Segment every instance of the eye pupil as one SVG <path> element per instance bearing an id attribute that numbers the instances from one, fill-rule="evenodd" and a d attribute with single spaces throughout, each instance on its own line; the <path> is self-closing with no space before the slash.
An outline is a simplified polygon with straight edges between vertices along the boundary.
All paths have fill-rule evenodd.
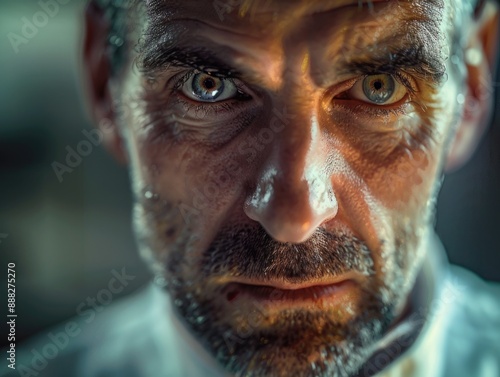
<path id="1" fill-rule="evenodd" d="M 185 79 L 182 85 L 180 92 L 190 99 L 197 102 L 209 102 L 214 103 L 234 99 L 241 99 L 246 98 L 243 93 L 243 91 L 239 92 L 237 87 L 233 78 L 215 76 L 209 73 L 203 72 L 190 71 L 185 75 Z"/>
<path id="2" fill-rule="evenodd" d="M 215 101 L 224 91 L 225 86 L 223 80 L 209 75 L 204 73 L 198 73 L 193 76 L 192 84 L 192 88 L 191 88 L 193 95 L 202 100 L 209 101 Z"/>
<path id="3" fill-rule="evenodd" d="M 363 90 L 366 97 L 372 102 L 378 104 L 382 104 L 388 102 L 393 96 L 395 92 L 396 88 L 396 83 L 394 79 L 391 75 L 387 74 L 381 74 L 379 75 L 370 75 L 366 77 L 363 82 Z"/>
<path id="4" fill-rule="evenodd" d="M 213 89 L 216 85 L 215 81 L 211 78 L 206 78 L 203 82 L 203 87 L 204 85 L 205 89 L 209 90 Z"/>
<path id="5" fill-rule="evenodd" d="M 373 85 L 374 85 L 374 89 L 377 90 L 378 90 L 382 89 L 383 85 L 380 81 L 375 81 Z"/>

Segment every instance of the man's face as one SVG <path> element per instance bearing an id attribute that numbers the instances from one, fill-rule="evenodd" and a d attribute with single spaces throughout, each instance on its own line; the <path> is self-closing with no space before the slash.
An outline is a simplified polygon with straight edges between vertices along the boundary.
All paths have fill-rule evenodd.
<path id="1" fill-rule="evenodd" d="M 295 1 L 283 0 L 220 2 L 146 1 L 143 21 L 147 21 L 138 49 L 130 48 L 131 62 L 121 83 L 118 99 L 123 107 L 121 125 L 127 145 L 136 200 L 133 218 L 141 252 L 166 286 L 179 313 L 196 336 L 227 370 L 242 376 L 309 376 L 353 374 L 366 360 L 370 346 L 386 332 L 406 304 L 425 252 L 425 233 L 431 226 L 435 197 L 447 145 L 460 113 L 463 62 L 452 57 L 452 26 L 457 5 L 447 1 L 381 1 L 360 5 L 357 0 Z"/>

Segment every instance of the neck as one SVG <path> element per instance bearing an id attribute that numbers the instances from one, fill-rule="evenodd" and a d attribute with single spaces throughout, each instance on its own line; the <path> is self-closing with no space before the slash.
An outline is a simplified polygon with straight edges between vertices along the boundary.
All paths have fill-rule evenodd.
<path id="1" fill-rule="evenodd" d="M 376 375 L 391 365 L 411 348 L 417 340 L 425 335 L 429 328 L 428 314 L 431 303 L 438 294 L 439 285 L 437 280 L 446 258 L 439 242 L 434 238 L 438 237 L 431 231 L 423 245 L 429 252 L 425 253 L 423 264 L 417 276 L 413 287 L 400 314 L 392 324 L 385 335 L 372 348 L 370 357 L 360 370 L 357 377 L 368 377 Z M 405 368 L 412 369 L 410 365 Z"/>

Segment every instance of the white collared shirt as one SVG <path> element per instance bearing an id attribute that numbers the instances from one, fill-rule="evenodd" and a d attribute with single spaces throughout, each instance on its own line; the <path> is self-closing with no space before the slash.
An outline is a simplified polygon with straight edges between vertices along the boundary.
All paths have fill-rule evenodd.
<path id="1" fill-rule="evenodd" d="M 376 377 L 500 377 L 500 285 L 485 282 L 470 272 L 448 264 L 440 242 L 436 236 L 432 236 L 428 244 L 428 253 L 422 271 L 428 292 L 409 317 L 384 337 L 376 346 L 379 352 L 361 371 L 359 376 L 370 376 L 370 370 L 383 368 Z M 41 336 L 18 353 L 17 369 L 8 376 L 64 377 L 229 377 L 188 331 L 173 309 L 167 294 L 152 285 L 140 293 L 121 301 L 97 315 L 91 324 L 82 324 L 82 333 L 73 339 L 52 359 L 45 359 L 45 364 L 35 356 L 34 350 L 43 356 L 43 350 L 49 340 L 48 336 Z M 405 352 L 397 340 L 399 336 L 411 330 L 412 322 L 426 321 L 415 341 Z M 51 329 L 55 335 L 59 329 Z"/>

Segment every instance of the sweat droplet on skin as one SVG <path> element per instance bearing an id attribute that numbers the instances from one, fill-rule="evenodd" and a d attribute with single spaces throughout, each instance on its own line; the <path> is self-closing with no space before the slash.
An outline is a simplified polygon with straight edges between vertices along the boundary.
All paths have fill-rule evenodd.
<path id="1" fill-rule="evenodd" d="M 143 190 L 143 195 L 146 200 L 153 201 L 158 201 L 159 197 L 159 196 L 153 189 L 149 187 L 145 187 Z"/>
<path id="2" fill-rule="evenodd" d="M 203 316 L 199 316 L 196 318 L 196 322 L 199 324 L 201 324 L 205 321 L 205 317 Z"/>

